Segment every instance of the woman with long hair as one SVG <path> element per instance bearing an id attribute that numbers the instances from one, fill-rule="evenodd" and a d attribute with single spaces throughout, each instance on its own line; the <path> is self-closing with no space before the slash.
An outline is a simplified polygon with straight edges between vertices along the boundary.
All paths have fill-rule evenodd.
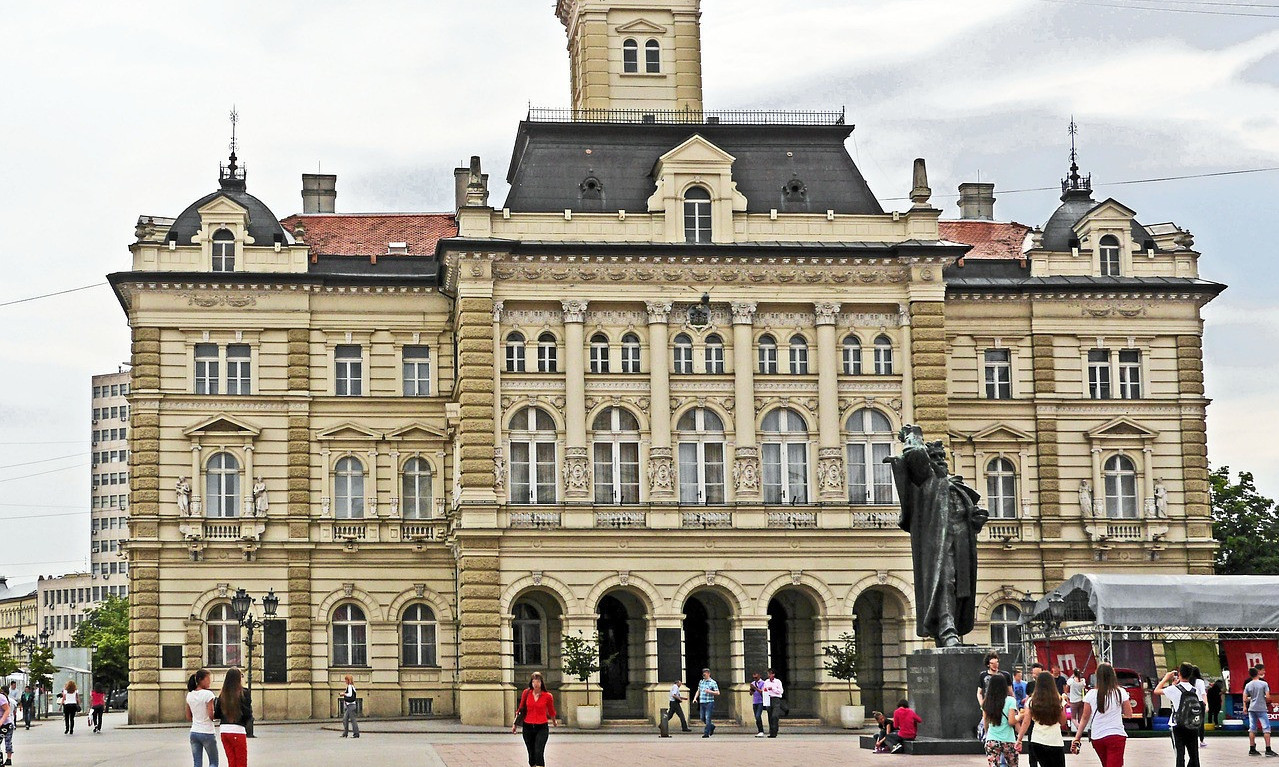
<path id="1" fill-rule="evenodd" d="M 989 684 L 982 703 L 983 719 L 985 727 L 985 750 L 989 767 L 999 767 L 1001 758 L 1008 767 L 1017 767 L 1018 763 L 1015 728 L 1019 720 L 1015 697 L 1010 692 L 1007 678 L 1002 674 L 995 674 L 990 677 Z"/>
<path id="2" fill-rule="evenodd" d="M 95 684 L 92 689 L 91 693 L 90 724 L 94 733 L 101 733 L 103 718 L 106 703 L 105 692 L 101 684 Z"/>
<path id="3" fill-rule="evenodd" d="M 209 767 L 219 767 L 219 762 L 214 721 L 215 695 L 210 689 L 212 679 L 209 670 L 201 668 L 188 678 L 188 692 L 186 698 L 186 718 L 192 722 L 189 738 L 194 767 L 203 767 L 203 758 L 207 754 Z"/>
<path id="4" fill-rule="evenodd" d="M 1034 688 L 1018 728 L 1017 743 L 1021 747 L 1026 731 L 1030 730 L 1029 748 L 1021 748 L 1022 752 L 1028 750 L 1033 762 L 1043 767 L 1065 767 L 1065 750 L 1062 729 L 1069 721 L 1053 677 L 1050 673 L 1042 671 L 1034 678 Z"/>
<path id="5" fill-rule="evenodd" d="M 1132 714 L 1133 705 L 1127 691 L 1120 685 L 1112 664 L 1102 662 L 1096 669 L 1096 687 L 1089 691 L 1084 698 L 1079 727 L 1072 742 L 1072 751 L 1077 752 L 1084 729 L 1092 721 L 1091 742 L 1103 767 L 1123 767 L 1127 735 L 1123 723 L 1124 717 Z"/>
<path id="6" fill-rule="evenodd" d="M 253 716 L 250 698 L 243 685 L 242 675 L 238 668 L 230 668 L 226 673 L 222 687 L 214 705 L 214 718 L 220 721 L 220 738 L 227 757 L 228 767 L 247 767 L 247 728 Z"/>
<path id="7" fill-rule="evenodd" d="M 532 672 L 527 688 L 522 692 L 511 733 L 515 733 L 522 724 L 522 733 L 528 755 L 529 767 L 545 767 L 545 749 L 549 735 L 549 727 L 557 725 L 557 715 L 552 694 L 546 690 L 544 678 L 540 672 Z"/>
<path id="8" fill-rule="evenodd" d="M 61 702 L 64 719 L 64 734 L 69 735 L 74 734 L 75 718 L 80 710 L 79 697 L 75 680 L 68 680 L 59 696 Z"/>

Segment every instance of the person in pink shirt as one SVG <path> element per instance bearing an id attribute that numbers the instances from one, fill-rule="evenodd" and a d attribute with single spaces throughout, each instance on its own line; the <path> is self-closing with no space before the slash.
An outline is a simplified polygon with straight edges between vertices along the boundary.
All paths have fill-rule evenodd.
<path id="1" fill-rule="evenodd" d="M 97 733 L 101 733 L 103 719 L 106 703 L 106 697 L 101 685 L 95 685 L 91 691 L 90 700 L 91 711 L 90 712 L 90 723 L 92 727 L 92 732 Z"/>

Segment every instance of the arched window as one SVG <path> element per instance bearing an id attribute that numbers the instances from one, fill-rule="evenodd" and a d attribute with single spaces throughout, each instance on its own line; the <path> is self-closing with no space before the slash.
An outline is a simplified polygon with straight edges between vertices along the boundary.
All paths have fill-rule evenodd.
<path id="1" fill-rule="evenodd" d="M 992 647 L 1005 653 L 1020 655 L 1022 649 L 1021 644 L 1021 610 L 1013 604 L 1004 603 L 996 606 L 992 611 L 990 625 Z"/>
<path id="2" fill-rule="evenodd" d="M 556 502 L 557 478 L 557 437 L 553 418 L 544 410 L 537 407 L 527 407 L 518 411 L 509 423 L 510 434 L 511 478 L 510 484 L 511 504 L 551 504 Z"/>
<path id="3" fill-rule="evenodd" d="M 708 190 L 699 186 L 693 186 L 685 193 L 684 204 L 684 225 L 687 243 L 702 244 L 712 242 L 712 218 L 711 213 L 712 199 Z"/>
<path id="4" fill-rule="evenodd" d="M 235 456 L 225 452 L 220 452 L 213 455 L 207 464 L 206 477 L 205 512 L 207 517 L 239 517 L 240 499 L 240 465 Z"/>
<path id="5" fill-rule="evenodd" d="M 513 611 L 512 631 L 514 650 L 514 666 L 534 666 L 541 665 L 544 627 L 542 615 L 537 608 L 525 601 L 515 604 Z"/>
<path id="6" fill-rule="evenodd" d="M 358 519 L 364 516 L 364 499 L 365 467 L 358 458 L 348 456 L 339 460 L 336 465 L 334 494 L 335 506 L 335 518 L 340 519 Z"/>
<path id="7" fill-rule="evenodd" d="M 212 272 L 235 272 L 235 249 L 234 234 L 226 229 L 217 229 L 212 236 Z"/>
<path id="8" fill-rule="evenodd" d="M 878 410 L 863 408 L 854 412 L 847 421 L 848 483 L 850 504 L 890 504 L 894 502 L 894 489 L 891 467 L 882 461 L 893 453 L 894 437 L 890 420 Z"/>
<path id="9" fill-rule="evenodd" d="M 987 501 L 989 506 L 989 514 L 990 518 L 1011 519 L 1017 518 L 1016 472 L 1014 464 L 1006 458 L 998 457 L 989 461 L 986 468 Z"/>
<path id="10" fill-rule="evenodd" d="M 777 408 L 763 418 L 761 444 L 762 458 L 764 502 L 771 504 L 800 504 L 808 502 L 808 482 L 807 457 L 808 441 L 807 425 L 800 413 L 788 408 Z"/>
<path id="11" fill-rule="evenodd" d="M 725 373 L 725 360 L 723 339 L 717 334 L 709 334 L 705 340 L 705 373 L 716 375 Z"/>
<path id="12" fill-rule="evenodd" d="M 432 517 L 432 474 L 430 466 L 425 460 L 419 457 L 414 457 L 405 462 L 402 474 L 402 491 L 401 502 L 402 514 L 405 519 L 424 519 Z"/>
<path id="13" fill-rule="evenodd" d="M 893 356 L 893 348 L 892 341 L 885 335 L 880 335 L 875 340 L 874 357 L 875 375 L 892 375 L 894 371 Z"/>
<path id="14" fill-rule="evenodd" d="M 789 359 L 790 373 L 793 375 L 805 375 L 809 373 L 808 358 L 808 347 L 806 339 L 802 335 L 796 334 L 790 338 L 789 345 Z"/>
<path id="15" fill-rule="evenodd" d="M 680 333 L 674 338 L 672 374 L 693 374 L 693 356 L 692 339 L 688 334 Z"/>
<path id="16" fill-rule="evenodd" d="M 518 332 L 512 332 L 507 335 L 505 348 L 506 360 L 506 372 L 521 373 L 526 371 L 526 345 L 524 335 Z"/>
<path id="17" fill-rule="evenodd" d="M 594 334 L 590 341 L 590 371 L 593 373 L 609 373 L 609 358 L 610 350 L 608 337 L 601 333 Z"/>
<path id="18" fill-rule="evenodd" d="M 622 408 L 610 407 L 600 412 L 593 422 L 594 486 L 596 504 L 637 504 L 640 500 L 640 481 L 639 452 L 640 430 L 638 421 L 632 413 Z"/>
<path id="19" fill-rule="evenodd" d="M 332 625 L 332 648 L 333 654 L 332 665 L 337 666 L 367 666 L 367 623 L 365 613 L 356 605 L 348 603 L 339 606 L 334 613 Z"/>
<path id="20" fill-rule="evenodd" d="M 646 54 L 646 73 L 651 74 L 657 74 L 661 72 L 661 52 L 660 43 L 655 39 L 651 39 L 646 42 L 645 48 Z"/>
<path id="21" fill-rule="evenodd" d="M 622 339 L 622 355 L 621 364 L 623 373 L 632 374 L 637 374 L 641 372 L 641 343 L 639 337 L 633 333 L 626 333 Z"/>
<path id="22" fill-rule="evenodd" d="M 1101 276 L 1107 276 L 1116 277 L 1121 276 L 1120 243 L 1118 239 L 1112 235 L 1107 235 L 1102 237 L 1099 243 L 1099 250 L 1100 272 Z"/>
<path id="23" fill-rule="evenodd" d="M 1138 517 L 1137 481 L 1135 465 L 1126 455 L 1115 455 L 1106 462 L 1104 468 L 1105 497 L 1107 516 L 1111 518 L 1124 519 L 1134 519 Z"/>
<path id="24" fill-rule="evenodd" d="M 724 423 L 714 412 L 704 408 L 696 408 L 686 412 L 678 421 L 679 442 L 678 446 L 679 464 L 680 504 L 720 504 L 725 502 L 724 438 Z"/>
<path id="25" fill-rule="evenodd" d="M 623 73 L 634 74 L 639 72 L 639 47 L 638 42 L 634 39 L 626 39 L 623 43 Z"/>
<path id="26" fill-rule="evenodd" d="M 766 334 L 759 338 L 758 345 L 758 372 L 761 374 L 776 374 L 778 371 L 778 365 L 777 346 L 776 341 L 772 335 Z"/>
<path id="27" fill-rule="evenodd" d="M 211 608 L 206 617 L 207 635 L 207 666 L 222 667 L 238 666 L 240 662 L 240 626 L 228 604 L 220 603 Z"/>
<path id="28" fill-rule="evenodd" d="M 411 605 L 404 611 L 401 628 L 402 666 L 437 666 L 437 625 L 435 613 L 427 606 L 419 603 Z"/>
<path id="29" fill-rule="evenodd" d="M 862 353 L 860 341 L 856 336 L 850 334 L 844 338 L 842 345 L 842 354 L 843 374 L 848 375 L 862 375 Z"/>
<path id="30" fill-rule="evenodd" d="M 543 373 L 557 373 L 557 340 L 551 332 L 543 332 L 538 339 L 538 372 Z"/>

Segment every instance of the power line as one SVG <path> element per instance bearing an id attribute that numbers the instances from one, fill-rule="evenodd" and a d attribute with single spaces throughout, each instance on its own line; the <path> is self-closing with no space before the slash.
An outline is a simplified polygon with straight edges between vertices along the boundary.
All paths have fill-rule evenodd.
<path id="1" fill-rule="evenodd" d="M 1110 182 L 1094 182 L 1092 187 L 1119 186 L 1132 185 L 1228 176 L 1257 173 L 1279 171 L 1279 166 L 1270 167 L 1224 171 L 1129 180 Z M 996 189 L 997 193 L 1003 195 L 1021 193 L 1049 191 L 1058 191 L 1060 186 L 1044 186 L 1031 188 L 1009 189 Z M 909 199 L 908 197 L 881 198 L 885 201 L 901 201 Z M 934 197 L 953 198 L 958 198 L 959 194 L 941 194 Z"/>
<path id="2" fill-rule="evenodd" d="M 88 463 L 84 463 L 75 465 L 51 470 L 13 477 L 0 479 L 0 483 L 15 481 L 35 477 L 56 473 L 64 471 L 86 467 Z"/>
<path id="3" fill-rule="evenodd" d="M 38 441 L 0 442 L 0 446 L 17 446 L 40 445 L 71 444 L 80 444 L 87 440 L 87 438 L 79 440 L 57 441 Z"/>
<path id="4" fill-rule="evenodd" d="M 74 516 L 78 516 L 91 513 L 86 509 L 85 511 L 47 514 L 16 515 L 8 516 L 0 516 L 0 522 L 29 519 L 43 519 L 59 517 Z"/>
<path id="5" fill-rule="evenodd" d="M 1279 19 L 1279 14 L 1252 13 L 1224 11 L 1190 8 L 1176 8 L 1153 6 L 1138 6 L 1115 3 L 1099 2 L 1095 0 L 1041 0 L 1041 2 L 1050 2 L 1064 5 L 1087 6 L 1130 10 L 1187 14 L 1263 18 L 1274 18 Z"/>
<path id="6" fill-rule="evenodd" d="M 0 466 L 0 470 L 32 465 L 51 462 L 84 456 L 88 453 L 80 452 L 80 453 L 28 462 Z"/>
<path id="7" fill-rule="evenodd" d="M 25 566 L 38 565 L 59 564 L 84 562 L 86 558 L 82 558 L 63 560 L 39 561 L 34 561 L 7 563 L 8 566 Z"/>
<path id="8" fill-rule="evenodd" d="M 90 289 L 107 285 L 109 283 L 103 282 L 93 284 L 65 290 L 0 303 L 0 307 L 4 307 L 24 303 Z"/>
<path id="9" fill-rule="evenodd" d="M 31 508 L 62 509 L 82 509 L 84 505 L 54 505 L 36 504 L 14 503 L 0 503 L 0 507 Z"/>

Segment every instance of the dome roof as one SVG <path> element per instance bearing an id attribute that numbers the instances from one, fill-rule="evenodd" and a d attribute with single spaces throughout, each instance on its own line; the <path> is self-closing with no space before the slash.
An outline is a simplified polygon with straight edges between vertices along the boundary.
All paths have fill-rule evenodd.
<path id="1" fill-rule="evenodd" d="M 187 207 L 175 220 L 168 233 L 168 239 L 175 240 L 181 245 L 189 244 L 201 227 L 200 209 L 219 197 L 225 197 L 247 210 L 249 236 L 253 239 L 255 246 L 271 246 L 278 237 L 281 242 L 288 242 L 288 238 L 278 219 L 266 205 L 246 191 L 243 176 L 229 177 L 224 173 L 220 181 L 220 189 L 199 199 Z"/>
<path id="2" fill-rule="evenodd" d="M 1101 204 L 1093 200 L 1090 189 L 1070 188 L 1062 195 L 1062 203 L 1043 226 L 1043 249 L 1048 251 L 1063 252 L 1072 250 L 1072 242 L 1076 240 L 1074 229 L 1080 220 Z M 1134 242 L 1143 247 L 1154 238 L 1134 218 L 1131 222 L 1131 236 Z"/>

